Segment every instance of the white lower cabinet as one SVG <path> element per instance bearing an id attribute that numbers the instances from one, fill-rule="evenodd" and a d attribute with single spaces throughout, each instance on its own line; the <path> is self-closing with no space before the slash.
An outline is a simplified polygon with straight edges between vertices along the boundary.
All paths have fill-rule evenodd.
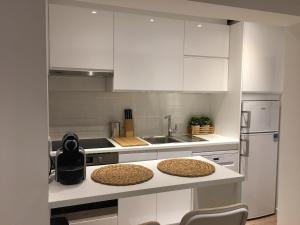
<path id="1" fill-rule="evenodd" d="M 241 184 L 239 183 L 232 183 L 230 184 L 226 184 L 209 187 L 201 188 L 195 188 L 193 194 L 194 201 L 193 202 L 193 208 L 196 209 L 214 208 L 219 207 L 241 203 Z"/>
<path id="2" fill-rule="evenodd" d="M 116 214 L 115 216 L 99 218 L 89 219 L 83 220 L 79 220 L 69 221 L 69 224 L 72 225 L 118 225 L 118 218 Z"/>
<path id="3" fill-rule="evenodd" d="M 193 189 L 193 208 L 196 209 L 211 208 L 220 207 L 228 205 L 236 204 L 241 202 L 241 183 L 229 183 L 231 184 L 226 184 L 209 187 L 197 188 Z M 200 152 L 194 152 L 192 156 L 201 156 L 216 163 L 234 171 L 237 172 L 239 171 L 239 150 L 229 150 L 225 151 Z"/>
<path id="4" fill-rule="evenodd" d="M 147 222 L 152 221 L 156 221 L 156 194 L 148 194 L 150 195 L 145 195 L 126 198 L 119 199 L 118 202 L 118 225 L 136 225 Z"/>
<path id="5" fill-rule="evenodd" d="M 156 160 L 157 158 L 157 152 L 155 151 L 156 152 L 151 152 L 133 153 L 119 153 L 119 161 L 120 163 L 133 162 L 141 161 Z"/>
<path id="6" fill-rule="evenodd" d="M 146 195 L 145 195 L 119 199 L 118 208 L 118 225 L 137 225 L 141 223 L 152 221 L 158 221 L 162 225 L 167 225 L 177 223 L 179 223 L 184 215 L 186 213 L 192 209 L 192 189 L 185 189 L 187 190 L 182 190 Z M 183 157 L 188 157 L 192 155 L 192 151 L 188 150 L 184 151 L 162 151 L 156 152 L 134 153 L 120 153 L 119 158 L 119 162 L 130 162 L 148 160 L 163 159 Z"/>
<path id="7" fill-rule="evenodd" d="M 157 154 L 157 159 L 166 159 L 175 158 L 184 157 L 188 157 L 192 156 L 192 151 L 188 151 L 188 150 L 186 151 L 159 151 Z"/>
<path id="8" fill-rule="evenodd" d="M 156 194 L 149 194 L 151 195 L 133 196 L 135 197 L 123 198 L 118 200 L 118 225 L 137 225 L 142 223 L 156 220 Z M 157 151 L 153 152 L 129 153 L 119 153 L 119 162 L 121 163 L 132 162 L 152 160 L 157 160 Z"/>
<path id="9" fill-rule="evenodd" d="M 179 223 L 184 215 L 192 209 L 192 189 L 187 189 L 183 190 L 173 191 L 161 193 L 157 193 L 157 221 L 162 225 L 166 225 L 170 224 Z M 189 157 L 192 155 L 192 151 L 158 151 L 158 159 L 163 159 L 183 157 Z"/>
<path id="10" fill-rule="evenodd" d="M 188 212 L 192 210 L 192 191 L 191 189 L 187 189 L 185 190 L 181 190 L 168 192 L 160 193 L 157 194 L 157 221 L 162 225 L 166 225 L 170 224 L 179 223 L 184 215 Z"/>

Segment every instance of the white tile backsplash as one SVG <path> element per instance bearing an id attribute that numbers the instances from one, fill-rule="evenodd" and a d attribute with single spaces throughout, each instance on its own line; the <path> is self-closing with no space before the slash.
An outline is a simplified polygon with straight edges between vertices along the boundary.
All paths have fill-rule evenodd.
<path id="1" fill-rule="evenodd" d="M 210 115 L 210 105 L 209 94 L 176 93 L 156 92 L 124 92 L 118 93 L 112 92 L 94 91 L 63 90 L 61 84 L 59 90 L 53 87 L 49 87 L 49 108 L 50 136 L 54 139 L 60 139 L 66 131 L 72 131 L 77 132 L 81 138 L 94 137 L 109 137 L 110 133 L 110 121 L 120 121 L 123 127 L 123 112 L 125 108 L 131 108 L 133 111 L 135 130 L 135 134 L 140 136 L 157 135 L 162 135 L 167 134 L 167 122 L 164 118 L 165 115 L 172 114 L 172 122 L 178 124 L 178 133 L 185 133 L 187 124 L 190 117 L 194 115 Z"/>

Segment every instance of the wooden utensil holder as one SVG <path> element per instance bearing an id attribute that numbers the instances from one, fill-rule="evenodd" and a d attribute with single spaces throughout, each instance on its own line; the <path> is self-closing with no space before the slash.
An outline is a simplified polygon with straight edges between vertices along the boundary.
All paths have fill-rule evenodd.
<path id="1" fill-rule="evenodd" d="M 125 119 L 124 121 L 125 137 L 134 137 L 134 127 L 133 120 L 131 119 Z"/>

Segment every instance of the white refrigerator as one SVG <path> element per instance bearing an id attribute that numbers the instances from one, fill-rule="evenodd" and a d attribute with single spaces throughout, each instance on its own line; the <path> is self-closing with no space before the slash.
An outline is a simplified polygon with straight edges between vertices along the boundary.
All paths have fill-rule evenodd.
<path id="1" fill-rule="evenodd" d="M 275 213 L 276 203 L 277 177 L 278 140 L 279 136 L 280 106 L 280 101 L 243 101 L 242 104 L 241 127 L 240 172 L 245 176 L 245 180 L 242 184 L 242 202 L 249 206 L 249 219 L 269 215 Z"/>

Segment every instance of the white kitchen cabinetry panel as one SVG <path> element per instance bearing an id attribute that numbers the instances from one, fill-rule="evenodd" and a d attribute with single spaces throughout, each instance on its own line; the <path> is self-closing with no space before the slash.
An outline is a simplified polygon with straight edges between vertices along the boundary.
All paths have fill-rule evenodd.
<path id="1" fill-rule="evenodd" d="M 115 216 L 99 218 L 89 219 L 73 220 L 75 221 L 70 220 L 69 223 L 71 225 L 118 225 L 118 218 L 116 214 Z"/>
<path id="2" fill-rule="evenodd" d="M 243 65 L 242 90 L 245 92 L 264 92 L 275 93 L 282 92 L 284 63 L 284 52 L 285 44 L 284 29 L 280 27 L 271 26 L 253 23 L 244 23 L 244 36 L 243 59 Z"/>
<path id="3" fill-rule="evenodd" d="M 211 24 L 192 21 L 185 21 L 185 37 L 184 54 L 187 55 L 208 56 L 213 57 L 228 57 L 229 51 L 229 26 L 225 25 L 217 24 Z"/>
<path id="4" fill-rule="evenodd" d="M 189 212 L 192 208 L 192 189 L 181 190 L 161 193 L 157 193 L 157 221 L 163 225 L 171 224 L 175 224 L 180 222 L 185 213 Z M 169 151 L 163 152 L 158 151 L 158 159 L 163 159 L 183 157 L 189 157 L 192 155 L 192 151 Z"/>
<path id="5" fill-rule="evenodd" d="M 92 13 L 93 9 L 62 5 L 54 4 L 49 4 L 49 31 L 50 53 L 50 68 L 61 68 L 101 70 L 113 70 L 113 12 L 97 10 L 95 12 L 97 13 Z"/>
<path id="6" fill-rule="evenodd" d="M 225 205 L 229 205 L 236 204 L 241 202 L 241 185 L 237 183 L 232 184 L 220 185 L 210 187 L 200 188 L 195 188 L 193 191 L 193 200 L 194 209 L 205 208 L 209 208 L 220 207 Z M 193 153 L 193 156 L 202 156 L 216 163 L 234 171 L 239 173 L 239 150 L 228 150 L 226 151 L 197 152 Z"/>
<path id="7" fill-rule="evenodd" d="M 132 153 L 119 153 L 119 162 L 121 163 L 132 162 L 143 161 L 152 160 L 156 160 L 157 158 L 157 153 L 156 151 L 154 152 L 150 152 Z"/>
<path id="8" fill-rule="evenodd" d="M 160 224 L 164 225 L 173 224 L 179 224 L 183 216 L 188 212 L 192 210 L 192 191 L 191 189 L 187 189 L 185 190 L 181 190 L 169 192 L 162 193 L 158 193 L 157 196 L 157 220 Z"/>
<path id="9" fill-rule="evenodd" d="M 162 159 L 175 158 L 184 157 L 188 157 L 192 156 L 192 151 L 190 150 L 184 150 L 182 151 L 158 151 L 157 155 L 157 159 Z"/>
<path id="10" fill-rule="evenodd" d="M 148 90 L 177 91 L 182 90 L 183 70 L 183 53 L 184 31 L 184 22 L 180 20 L 161 18 L 141 15 L 137 15 L 121 13 L 115 13 L 114 34 L 114 90 Z"/>
<path id="11" fill-rule="evenodd" d="M 222 58 L 217 58 L 195 57 L 185 57 L 184 62 L 184 91 L 207 92 L 223 91 L 227 91 L 228 75 L 228 59 Z"/>
<path id="12" fill-rule="evenodd" d="M 119 199 L 118 202 L 118 225 L 136 225 L 147 222 L 152 221 L 156 221 L 156 194 L 148 194 L 150 195 L 145 195 L 133 197 Z"/>

